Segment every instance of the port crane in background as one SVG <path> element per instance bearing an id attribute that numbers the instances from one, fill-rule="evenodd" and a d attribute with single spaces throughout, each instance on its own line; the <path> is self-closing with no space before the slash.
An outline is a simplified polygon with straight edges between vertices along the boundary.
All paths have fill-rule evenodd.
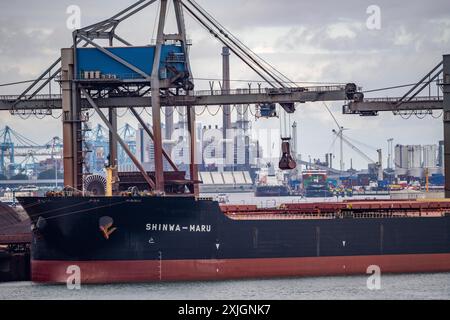
<path id="1" fill-rule="evenodd" d="M 339 140 L 340 142 L 340 171 L 343 172 L 345 171 L 344 154 L 343 145 L 344 141 L 343 132 L 348 129 L 341 126 L 334 115 L 331 110 L 325 102 L 323 102 L 323 104 L 335 123 L 337 127 L 338 130 L 333 130 L 333 132 Z M 334 140 L 333 143 L 334 145 Z"/>
<path id="2" fill-rule="evenodd" d="M 7 125 L 6 127 L 0 130 L 0 175 L 8 177 L 14 175 L 16 171 L 20 173 L 26 172 L 32 175 L 39 176 L 39 172 L 44 168 L 39 168 L 39 163 L 44 160 L 53 161 L 57 166 L 56 161 L 61 161 L 63 142 L 61 138 L 55 136 L 44 144 L 37 143 Z M 91 156 L 89 169 L 87 172 L 97 164 L 99 169 L 94 172 L 103 172 L 109 147 L 108 140 L 108 130 L 103 126 L 99 124 L 92 129 L 85 129 L 84 148 L 86 152 L 89 150 Z M 123 127 L 119 129 L 119 134 L 134 154 L 136 150 L 136 129 L 126 122 Z M 119 163 L 129 165 L 130 161 L 122 149 L 119 149 Z"/>
<path id="3" fill-rule="evenodd" d="M 90 160 L 86 160 L 84 169 L 87 174 L 102 173 L 104 170 L 105 165 L 108 161 L 107 157 L 109 153 L 109 141 L 108 130 L 100 124 L 97 124 L 94 129 L 91 129 L 87 122 L 83 130 L 84 136 L 84 141 L 83 149 L 86 155 L 85 160 L 87 156 Z M 136 152 L 136 130 L 130 124 L 126 123 L 123 127 L 118 130 L 119 135 L 127 145 L 130 150 L 134 153 Z M 130 161 L 123 148 L 118 148 L 118 163 L 125 165 L 129 165 Z"/>
<path id="4" fill-rule="evenodd" d="M 383 179 L 383 174 L 382 155 L 382 151 L 381 149 L 377 149 L 378 157 L 378 161 L 375 161 L 360 149 L 356 146 L 344 135 L 343 135 L 342 131 L 338 131 L 333 129 L 332 131 L 340 140 L 346 144 L 353 150 L 356 152 L 370 164 L 373 165 L 377 173 L 378 181 L 384 180 Z"/>
<path id="5" fill-rule="evenodd" d="M 0 130 L 0 174 L 6 176 L 10 165 L 14 166 L 18 165 L 18 169 L 23 172 L 23 165 L 27 164 L 29 165 L 37 163 L 37 157 L 42 156 L 51 156 L 52 158 L 61 153 L 63 144 L 59 137 L 54 137 L 46 143 L 42 144 L 37 143 L 19 133 L 7 125 L 4 129 Z M 20 163 L 16 163 L 16 158 L 24 158 Z M 15 170 L 16 168 L 11 168 Z"/>
<path id="6" fill-rule="evenodd" d="M 412 85 L 384 88 L 368 91 L 369 92 L 378 92 L 403 87 L 412 87 L 402 97 L 372 98 L 365 99 L 363 93 L 357 93 L 354 100 L 343 106 L 343 113 L 349 115 L 372 116 L 376 116 L 381 112 L 390 112 L 403 118 L 408 119 L 413 116 L 423 118 L 428 115 L 434 116 L 433 112 L 442 110 L 442 114 L 444 130 L 444 156 L 445 178 L 445 197 L 450 199 L 450 55 L 446 54 L 441 61 L 435 67 L 416 83 Z M 436 95 L 432 95 L 433 85 L 435 85 L 436 91 Z M 428 88 L 428 94 L 423 93 Z"/>
<path id="7" fill-rule="evenodd" d="M 119 129 L 119 136 L 124 140 L 128 147 L 132 152 L 134 155 L 136 152 L 136 129 L 131 126 L 130 124 L 126 123 L 123 127 Z M 133 163 L 132 162 L 127 155 L 123 148 L 120 147 L 118 151 L 118 163 L 125 165 L 130 165 Z"/>
<path id="8" fill-rule="evenodd" d="M 37 166 L 40 161 L 45 160 L 41 157 L 46 157 L 50 161 L 60 161 L 62 153 L 63 145 L 62 139 L 56 136 L 43 144 L 37 143 L 7 125 L 5 128 L 0 130 L 0 174 L 4 176 L 9 176 L 14 175 L 14 171 L 25 172 L 24 166 L 26 163 L 27 172 L 34 171 L 31 167 Z M 93 129 L 85 129 L 85 149 L 93 151 L 98 148 L 105 151 L 91 155 L 96 159 L 91 159 L 91 163 L 101 162 L 100 167 L 102 172 L 104 167 L 106 156 L 97 158 L 107 153 L 109 148 L 107 134 L 107 129 L 99 124 Z M 123 127 L 119 129 L 119 134 L 133 152 L 136 150 L 136 130 L 130 124 L 126 123 Z M 119 148 L 119 162 L 126 165 L 130 164 L 126 154 Z M 39 172 L 32 172 L 37 174 Z"/>
<path id="9" fill-rule="evenodd" d="M 250 49 L 193 0 L 160 0 L 156 45 L 152 47 L 153 53 L 153 64 L 150 71 L 137 67 L 136 61 L 127 61 L 110 48 L 118 43 L 132 49 L 132 44 L 117 34 L 117 27 L 124 21 L 157 1 L 155 0 L 140 0 L 108 19 L 73 32 L 73 47 L 62 50 L 62 56 L 53 63 L 21 95 L 0 97 L 0 110 L 5 110 L 14 115 L 43 113 L 51 114 L 53 109 L 62 109 L 64 140 L 64 184 L 78 190 L 83 190 L 83 171 L 84 153 L 81 140 L 82 123 L 86 121 L 86 111 L 92 109 L 96 112 L 110 132 L 110 167 L 116 167 L 117 151 L 118 142 L 136 166 L 151 190 L 158 194 L 164 194 L 167 186 L 170 182 L 166 181 L 163 169 L 163 158 L 167 158 L 174 170 L 178 170 L 163 149 L 161 135 L 161 108 L 180 106 L 187 106 L 188 130 L 190 137 L 190 157 L 189 180 L 184 181 L 192 195 L 198 195 L 198 173 L 195 156 L 195 106 L 246 104 L 262 104 L 275 103 L 280 105 L 285 112 L 294 113 L 296 103 L 323 101 L 351 101 L 359 89 L 355 84 L 306 87 L 299 87 L 280 72 Z M 194 91 L 194 78 L 191 70 L 185 26 L 185 14 L 189 15 L 258 75 L 267 86 L 266 88 L 235 90 L 225 87 L 219 90 Z M 148 174 L 129 149 L 117 132 L 117 115 L 113 110 L 118 108 L 128 108 L 154 142 L 155 171 L 153 176 Z M 83 72 L 79 68 L 81 63 L 79 53 L 86 48 L 93 49 L 104 58 L 126 70 L 131 76 L 113 76 L 109 74 L 100 76 L 97 65 Z M 169 1 L 175 13 L 177 32 L 173 34 L 164 34 Z M 62 95 L 40 95 L 42 89 L 56 79 L 61 85 Z M 152 111 L 152 127 L 147 126 L 145 122 L 136 111 L 137 107 L 150 107 Z M 178 53 L 170 56 L 163 56 L 164 51 L 171 45 L 175 45 Z M 97 40 L 109 40 L 109 49 L 98 44 Z M 101 109 L 107 110 L 106 116 Z M 43 79 L 50 73 L 50 77 Z"/>
<path id="10" fill-rule="evenodd" d="M 378 161 L 373 160 L 366 154 L 352 143 L 349 138 L 344 135 L 344 131 L 349 129 L 343 127 L 337 120 L 331 110 L 325 102 L 323 102 L 325 107 L 337 126 L 337 130 L 335 129 L 332 130 L 333 133 L 340 142 L 340 171 L 343 172 L 345 171 L 344 159 L 344 155 L 343 144 L 347 144 L 350 148 L 357 152 L 361 157 L 368 161 L 369 164 L 373 166 L 377 174 L 378 181 L 383 180 L 382 149 L 377 149 L 378 157 Z M 334 146 L 335 139 L 333 143 Z"/>

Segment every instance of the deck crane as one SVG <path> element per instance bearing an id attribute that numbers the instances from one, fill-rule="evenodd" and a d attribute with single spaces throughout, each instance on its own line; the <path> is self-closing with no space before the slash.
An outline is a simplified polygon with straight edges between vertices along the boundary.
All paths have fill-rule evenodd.
<path id="1" fill-rule="evenodd" d="M 136 47 L 118 35 L 118 28 L 121 23 L 153 4 L 157 0 L 140 0 L 110 18 L 74 31 L 70 48 L 62 49 L 61 57 L 53 63 L 23 92 L 17 96 L 0 96 L 0 110 L 6 110 L 13 114 L 34 113 L 41 110 L 48 114 L 57 109 L 62 109 L 64 152 L 64 185 L 83 191 L 83 153 L 82 128 L 89 110 L 94 110 L 111 133 L 110 145 L 116 147 L 118 142 L 137 168 L 149 189 L 159 196 L 174 190 L 173 183 L 184 184 L 191 195 L 198 196 L 198 170 L 196 162 L 195 106 L 246 104 L 278 104 L 288 113 L 293 113 L 297 103 L 324 101 L 352 101 L 359 89 L 355 84 L 306 87 L 299 87 L 243 43 L 193 0 L 160 0 L 156 45 Z M 185 25 L 185 14 L 190 16 L 257 74 L 268 87 L 259 89 L 208 91 L 194 91 L 194 77 L 191 69 Z M 163 169 L 163 158 L 173 163 L 163 148 L 161 128 L 161 108 L 186 105 L 188 125 L 190 153 L 189 178 L 171 180 Z M 147 172 L 117 132 L 117 108 L 128 108 L 154 142 L 155 172 Z M 59 81 L 62 91 L 62 95 L 39 95 L 40 91 L 51 81 Z M 164 33 L 168 8 L 174 9 L 177 29 L 174 34 Z M 146 122 L 134 109 L 151 107 L 152 127 L 146 126 Z M 144 60 L 124 58 L 139 50 L 152 58 Z M 97 59 L 114 66 L 113 70 L 104 67 L 102 63 L 96 64 Z M 100 45 L 97 40 L 109 40 L 108 48 Z M 52 70 L 56 70 L 50 77 L 45 78 Z M 112 154 L 110 159 L 117 159 L 117 155 Z M 90 54 L 95 55 L 96 59 L 89 59 Z M 122 47 L 114 46 L 118 41 Z M 111 163 L 112 168 L 117 164 Z"/>

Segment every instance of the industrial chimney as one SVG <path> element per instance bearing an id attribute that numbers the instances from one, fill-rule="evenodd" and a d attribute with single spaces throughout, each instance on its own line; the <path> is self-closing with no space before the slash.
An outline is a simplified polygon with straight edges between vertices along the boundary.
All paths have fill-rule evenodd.
<path id="1" fill-rule="evenodd" d="M 222 47 L 223 67 L 223 73 L 222 90 L 226 95 L 230 90 L 230 52 L 228 47 Z M 226 139 L 227 130 L 231 128 L 231 118 L 230 105 L 222 105 L 223 111 L 223 139 Z M 223 158 L 227 160 L 227 146 L 224 142 L 223 151 Z"/>

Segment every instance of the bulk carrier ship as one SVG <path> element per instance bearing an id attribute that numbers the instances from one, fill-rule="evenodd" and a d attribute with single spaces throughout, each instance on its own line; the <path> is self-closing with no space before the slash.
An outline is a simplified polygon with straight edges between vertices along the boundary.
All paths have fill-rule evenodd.
<path id="1" fill-rule="evenodd" d="M 32 263 L 32 280 L 39 282 L 67 282 L 67 267 L 74 265 L 80 266 L 82 283 L 96 283 L 189 280 L 215 280 L 219 279 L 364 274 L 369 266 L 376 265 L 384 272 L 429 272 L 450 271 L 450 202 L 394 201 L 288 204 L 275 209 L 259 209 L 255 206 L 221 206 L 215 201 L 189 197 L 73 197 L 19 198 L 33 221 Z"/>
<path id="2" fill-rule="evenodd" d="M 429 272 L 450 271 L 450 201 L 396 201 L 286 204 L 269 210 L 251 206 L 221 206 L 215 201 L 199 197 L 196 158 L 196 141 L 195 106 L 246 104 L 277 104 L 288 113 L 294 113 L 296 103 L 323 101 L 360 101 L 363 95 L 355 84 L 308 87 L 287 86 L 284 78 L 253 54 L 193 0 L 172 0 L 178 29 L 176 34 L 164 34 L 168 0 L 161 0 L 156 45 L 134 47 L 115 33 L 120 23 L 156 1 L 140 0 L 111 18 L 75 31 L 71 48 L 62 49 L 61 56 L 39 79 L 43 78 L 60 62 L 61 66 L 57 80 L 61 85 L 62 96 L 42 103 L 26 95 L 29 89 L 13 102 L 13 109 L 48 106 L 62 109 L 64 156 L 64 192 L 50 194 L 45 197 L 17 197 L 32 221 L 32 241 L 31 256 L 32 280 L 37 282 L 66 283 L 70 266 L 80 266 L 82 283 L 96 283 L 217 279 L 336 275 L 365 273 L 369 265 L 378 265 L 382 272 Z M 193 92 L 193 78 L 189 63 L 184 16 L 185 10 L 211 34 L 223 44 L 224 71 L 229 67 L 229 49 L 263 78 L 270 88 L 229 90 L 229 72 L 224 72 L 224 85 L 220 91 Z M 110 155 L 105 189 L 98 182 L 89 190 L 84 175 L 83 123 L 89 110 L 94 110 L 110 132 Z M 163 147 L 160 116 L 161 108 L 186 106 L 188 139 L 190 153 L 189 174 L 179 171 Z M 114 108 L 128 108 L 154 142 L 154 172 L 147 172 L 117 132 L 117 115 Z M 117 143 L 136 165 L 138 173 L 120 173 L 117 169 Z M 150 107 L 152 112 L 152 127 L 148 126 L 135 107 Z M 286 169 L 291 169 L 296 166 L 288 152 L 284 152 Z M 107 38 L 110 46 L 104 47 L 95 42 Z M 171 168 L 172 172 L 164 172 L 164 159 Z M 40 90 L 43 86 L 37 81 L 30 86 Z M 120 41 L 124 47 L 113 47 L 113 41 Z M 170 124 L 170 112 L 166 112 L 166 124 Z M 283 138 L 283 146 L 288 146 L 289 138 Z"/>

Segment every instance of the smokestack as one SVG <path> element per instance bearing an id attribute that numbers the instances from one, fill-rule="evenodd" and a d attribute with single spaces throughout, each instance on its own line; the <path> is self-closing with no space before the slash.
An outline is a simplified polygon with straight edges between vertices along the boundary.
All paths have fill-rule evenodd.
<path id="1" fill-rule="evenodd" d="M 378 154 L 378 173 L 377 171 L 378 179 L 379 181 L 383 180 L 383 171 L 382 154 L 382 149 L 379 149 L 377 150 Z"/>
<path id="2" fill-rule="evenodd" d="M 295 157 L 293 158 L 297 158 L 298 150 L 297 151 L 298 139 L 297 124 L 298 123 L 294 121 L 293 125 L 292 126 L 292 147 L 291 145 L 292 155 Z"/>
<path id="3" fill-rule="evenodd" d="M 222 47 L 223 67 L 223 77 L 222 90 L 226 93 L 228 93 L 230 89 L 230 52 L 228 47 Z M 223 138 L 226 139 L 226 134 L 227 130 L 231 128 L 231 114 L 229 105 L 223 105 Z M 226 144 L 224 144 L 224 159 L 227 159 L 227 151 Z"/>
<path id="4" fill-rule="evenodd" d="M 174 108 L 172 107 L 169 107 L 165 108 L 165 139 L 170 140 L 172 137 L 174 125 L 174 116 L 173 118 Z"/>
<path id="5" fill-rule="evenodd" d="M 230 87 L 230 52 L 228 47 L 223 47 L 222 51 L 223 63 L 223 79 L 222 90 L 229 93 Z M 225 107 L 224 105 L 224 127 L 230 128 L 231 126 L 231 116 L 229 110 L 230 106 L 226 105 Z M 227 112 L 225 112 L 227 108 L 228 108 Z"/>

